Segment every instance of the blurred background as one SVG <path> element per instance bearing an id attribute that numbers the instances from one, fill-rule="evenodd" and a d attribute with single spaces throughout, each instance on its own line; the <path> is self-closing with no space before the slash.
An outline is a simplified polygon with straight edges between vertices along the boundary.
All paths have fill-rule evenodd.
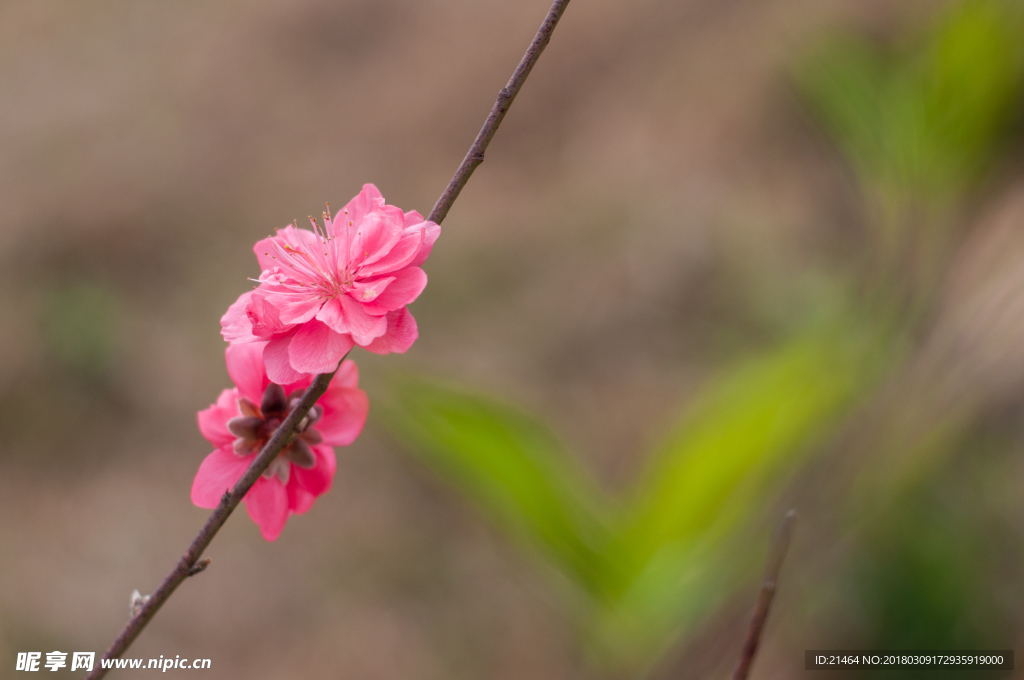
<path id="1" fill-rule="evenodd" d="M 753 677 L 800 676 L 805 648 L 1013 649 L 1024 635 L 1024 171 L 1020 161 L 1024 63 L 1022 4 L 1004 0 L 576 0 L 450 217 L 426 269 L 431 283 L 413 309 L 422 337 L 406 356 L 357 355 L 372 420 L 354 446 L 339 450 L 335 488 L 269 544 L 244 513 L 232 518 L 208 552 L 214 564 L 177 593 L 127 655 L 210 657 L 216 678 L 725 678 L 739 654 L 772 529 L 791 506 L 801 517 Z M 218 318 L 258 273 L 250 245 L 276 228 L 345 201 L 373 181 L 393 205 L 429 212 L 550 5 L 549 0 L 194 0 L 166 3 L 7 0 L 0 9 L 0 678 L 12 676 L 16 651 L 103 651 L 126 620 L 131 590 L 152 591 L 208 515 L 188 502 L 191 479 L 208 449 L 194 418 L 228 384 Z"/>

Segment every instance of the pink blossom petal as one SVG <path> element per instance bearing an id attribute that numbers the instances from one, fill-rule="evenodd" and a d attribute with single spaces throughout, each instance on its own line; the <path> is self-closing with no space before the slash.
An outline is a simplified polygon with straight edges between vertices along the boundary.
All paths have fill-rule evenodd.
<path id="1" fill-rule="evenodd" d="M 350 336 L 337 333 L 320 321 L 312 320 L 298 328 L 288 347 L 288 359 L 293 369 L 301 373 L 319 374 L 333 371 L 344 356 L 353 347 L 353 341 Z"/>
<path id="2" fill-rule="evenodd" d="M 313 233 L 304 229 L 298 229 L 290 224 L 276 232 L 277 234 L 258 241 L 253 248 L 262 271 L 272 270 L 279 267 L 288 267 L 288 260 L 282 257 L 275 242 L 280 245 L 288 244 L 293 247 L 308 248 L 316 245 L 317 239 Z"/>
<path id="3" fill-rule="evenodd" d="M 246 308 L 246 313 L 251 324 L 252 334 L 258 338 L 266 340 L 273 336 L 286 332 L 291 329 L 281 321 L 279 309 L 268 300 L 265 291 L 258 289 L 252 293 Z"/>
<path id="4" fill-rule="evenodd" d="M 404 213 L 404 226 L 407 230 L 409 227 L 419 225 L 425 221 L 423 217 L 417 210 L 412 210 Z"/>
<path id="5" fill-rule="evenodd" d="M 231 489 L 244 473 L 253 460 L 253 456 L 243 457 L 239 456 L 229 449 L 220 448 L 208 455 L 201 464 L 194 480 L 191 492 L 191 500 L 196 506 L 204 508 L 213 508 L 217 506 L 226 490 Z"/>
<path id="6" fill-rule="evenodd" d="M 350 334 L 355 343 L 361 345 L 369 344 L 373 338 L 380 336 L 386 331 L 386 321 L 382 319 L 383 313 L 373 316 L 368 313 L 368 306 L 361 304 L 346 294 L 329 301 L 321 311 L 317 318 L 337 333 Z"/>
<path id="7" fill-rule="evenodd" d="M 272 339 L 265 347 L 263 357 L 269 381 L 282 385 L 287 385 L 291 383 L 298 382 L 310 377 L 292 368 L 289 356 L 289 346 L 297 331 Z"/>
<path id="8" fill-rule="evenodd" d="M 267 343 L 260 342 L 256 343 L 234 344 L 228 346 L 225 351 L 226 363 L 229 376 L 238 389 L 241 395 L 254 404 L 259 404 L 264 390 L 269 382 L 266 376 L 263 357 L 264 349 Z"/>
<path id="9" fill-rule="evenodd" d="M 269 241 L 276 240 L 280 246 L 287 246 L 283 249 L 289 252 L 294 251 L 308 252 L 318 249 L 321 240 L 311 231 L 307 229 L 302 229 L 290 224 L 284 228 L 277 230 L 276 235 L 265 240 Z M 271 258 L 272 265 L 270 269 L 280 267 L 284 269 L 292 269 L 292 258 L 282 254 L 278 248 L 273 246 L 272 241 L 265 244 L 272 247 L 264 250 Z"/>
<path id="10" fill-rule="evenodd" d="M 303 377 L 299 380 L 293 383 L 282 385 L 286 394 L 290 394 L 298 390 L 304 391 L 307 387 L 308 388 L 314 377 L 312 374 L 301 374 Z"/>
<path id="11" fill-rule="evenodd" d="M 226 421 L 241 414 L 236 403 L 239 396 L 238 390 L 232 389 L 226 389 L 221 392 L 217 402 L 206 409 L 198 412 L 197 417 L 200 432 L 210 443 L 217 447 L 230 446 L 236 437 L 227 430 Z"/>
<path id="12" fill-rule="evenodd" d="M 286 486 L 288 507 L 291 512 L 295 514 L 302 514 L 308 511 L 314 503 L 316 497 L 300 484 L 294 472 L 302 468 L 293 465 L 291 475 L 289 482 Z"/>
<path id="13" fill-rule="evenodd" d="M 267 341 L 262 354 L 269 379 L 284 386 L 310 380 L 313 373 L 328 371 L 356 343 L 378 353 L 404 352 L 418 337 L 415 320 L 402 308 L 417 298 L 426 283 L 426 276 L 418 267 L 428 256 L 441 228 L 415 211 L 404 212 L 387 204 L 377 188 L 368 183 L 348 205 L 325 224 L 324 232 L 287 227 L 256 244 L 255 250 L 262 269 L 259 288 L 240 297 L 222 320 L 224 337 L 233 343 Z M 255 392 L 255 380 L 240 375 L 236 380 L 247 395 Z M 343 284 L 347 292 L 327 298 Z"/>
<path id="14" fill-rule="evenodd" d="M 305 323 L 315 317 L 325 302 L 325 298 L 318 294 L 311 293 L 307 296 L 297 296 L 293 294 L 283 295 L 268 291 L 265 298 L 278 310 L 278 317 L 282 325 L 289 326 Z"/>
<path id="15" fill-rule="evenodd" d="M 418 329 L 415 320 L 406 307 L 387 314 L 387 332 L 365 348 L 368 351 L 379 354 L 398 353 L 403 353 L 409 349 L 418 337 Z"/>
<path id="16" fill-rule="evenodd" d="M 339 298 L 347 326 L 352 339 L 355 343 L 361 346 L 367 345 L 387 331 L 387 323 L 383 316 L 374 316 L 368 313 L 367 305 L 360 304 L 349 295 L 344 295 Z"/>
<path id="17" fill-rule="evenodd" d="M 367 395 L 360 389 L 339 384 L 336 377 L 318 403 L 323 410 L 323 415 L 314 427 L 322 435 L 325 444 L 336 446 L 346 446 L 352 443 L 362 431 L 367 417 L 369 405 Z"/>
<path id="18" fill-rule="evenodd" d="M 417 267 L 410 267 L 396 272 L 394 281 L 373 301 L 366 306 L 369 314 L 383 314 L 400 308 L 413 302 L 420 295 L 427 284 L 427 275 L 423 270 Z"/>
<path id="19" fill-rule="evenodd" d="M 238 298 L 221 318 L 222 336 L 227 342 L 252 342 L 259 339 L 252 333 L 252 323 L 247 314 L 246 310 L 254 291 L 247 291 Z"/>
<path id="20" fill-rule="evenodd" d="M 356 362 L 350 359 L 346 359 L 340 367 L 331 383 L 329 390 L 332 388 L 355 388 L 358 386 L 359 374 Z"/>
<path id="21" fill-rule="evenodd" d="M 339 223 L 342 217 L 346 221 L 359 222 L 373 209 L 386 204 L 382 195 L 375 185 L 371 183 L 366 183 L 363 187 L 361 191 L 335 216 Z"/>
<path id="22" fill-rule="evenodd" d="M 356 268 L 370 264 L 387 255 L 402 238 L 404 230 L 404 214 L 397 207 L 384 205 L 370 212 L 361 220 L 349 226 L 350 240 L 349 262 Z"/>
<path id="23" fill-rule="evenodd" d="M 344 334 L 349 332 L 348 325 L 342 308 L 340 298 L 333 298 L 327 301 L 318 313 L 316 319 L 322 322 L 335 332 Z"/>
<path id="24" fill-rule="evenodd" d="M 369 303 L 376 299 L 395 279 L 394 277 L 384 277 L 367 281 L 360 281 L 354 282 L 350 295 L 359 302 L 364 303 Z"/>
<path id="25" fill-rule="evenodd" d="M 285 487 L 277 478 L 267 479 L 261 476 L 247 494 L 245 500 L 248 512 L 251 518 L 259 525 L 263 538 L 269 541 L 273 541 L 277 539 L 283 529 L 289 515 L 287 494 Z"/>
<path id="26" fill-rule="evenodd" d="M 336 459 L 333 449 L 329 446 L 312 446 L 316 462 L 315 466 L 309 470 L 293 465 L 291 469 L 291 474 L 296 486 L 305 491 L 314 498 L 325 493 L 330 489 L 336 470 Z M 305 505 L 300 495 L 295 493 L 296 513 L 306 512 L 312 504 L 312 498 Z"/>
<path id="27" fill-rule="evenodd" d="M 440 234 L 440 226 L 433 222 L 425 222 L 424 239 L 422 243 L 418 254 L 409 264 L 409 266 L 420 266 L 426 261 L 430 254 L 433 246 Z"/>
<path id="28" fill-rule="evenodd" d="M 371 261 L 369 257 L 360 268 L 359 273 L 360 278 L 367 278 L 381 274 L 395 272 L 409 265 L 418 255 L 424 240 L 424 229 L 415 227 L 404 232 L 400 240 L 384 255 Z"/>
<path id="29" fill-rule="evenodd" d="M 274 237 L 272 236 L 260 240 L 254 245 L 253 250 L 257 258 L 261 271 L 271 270 L 281 265 L 277 258 L 277 250 L 274 244 Z"/>

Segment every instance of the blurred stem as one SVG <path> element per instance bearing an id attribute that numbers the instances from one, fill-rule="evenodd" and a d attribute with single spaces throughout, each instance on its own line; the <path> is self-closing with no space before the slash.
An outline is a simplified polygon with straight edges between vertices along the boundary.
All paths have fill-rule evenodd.
<path id="1" fill-rule="evenodd" d="M 133 615 L 99 662 L 87 676 L 85 680 L 97 680 L 105 676 L 107 669 L 102 668 L 102 660 L 116 658 L 124 653 L 161 607 L 185 579 L 202 571 L 196 565 L 205 550 L 250 489 L 295 435 L 296 427 L 325 392 L 336 371 L 317 375 L 295 408 L 274 433 L 252 464 L 231 490 L 225 493 L 220 502 L 182 557 L 156 590 Z M 474 171 L 484 161 L 484 153 L 516 96 L 545 48 L 569 0 L 556 0 L 506 86 L 502 89 L 490 113 L 467 154 L 427 218 L 440 224 Z"/>
<path id="2" fill-rule="evenodd" d="M 733 672 L 732 680 L 746 680 L 752 665 L 777 587 L 779 573 L 789 547 L 796 515 L 796 510 L 790 510 L 784 518 L 777 532 L 769 553 L 765 574 L 741 656 Z"/>

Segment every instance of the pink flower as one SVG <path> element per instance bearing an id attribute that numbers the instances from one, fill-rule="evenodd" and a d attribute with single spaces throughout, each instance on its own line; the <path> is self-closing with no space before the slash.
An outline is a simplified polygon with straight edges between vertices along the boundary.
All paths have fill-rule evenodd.
<path id="1" fill-rule="evenodd" d="M 357 386 L 358 372 L 355 363 L 350 360 L 342 364 L 326 392 L 300 426 L 300 435 L 280 454 L 244 498 L 250 516 L 259 525 L 264 538 L 273 541 L 279 536 L 289 515 L 303 513 L 310 509 L 316 497 L 329 490 L 335 473 L 336 461 L 332 446 L 344 446 L 353 442 L 362 430 L 368 411 L 368 398 Z M 193 483 L 191 498 L 195 505 L 205 508 L 215 508 L 224 493 L 240 479 L 271 434 L 291 410 L 312 379 L 306 378 L 284 386 L 270 382 L 263 364 L 264 342 L 229 346 L 226 351 L 227 369 L 236 387 L 224 390 L 215 404 L 198 413 L 199 428 L 205 438 L 217 448 L 201 463 Z"/>
<path id="2" fill-rule="evenodd" d="M 297 381 L 301 376 L 332 371 L 355 344 L 377 354 L 406 351 L 418 337 L 416 322 L 405 307 L 419 296 L 428 280 L 420 266 L 428 257 L 441 229 L 415 211 L 405 213 L 387 203 L 374 185 L 368 184 L 333 218 L 325 211 L 322 228 L 310 218 L 313 232 L 290 225 L 256 244 L 254 249 L 262 269 L 257 289 L 243 294 L 221 319 L 223 337 L 230 343 L 268 341 L 263 355 L 270 379 L 281 384 Z"/>

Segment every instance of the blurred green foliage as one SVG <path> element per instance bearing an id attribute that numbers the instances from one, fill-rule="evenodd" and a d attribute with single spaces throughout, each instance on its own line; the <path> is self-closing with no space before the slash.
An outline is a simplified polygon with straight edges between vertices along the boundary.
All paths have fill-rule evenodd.
<path id="1" fill-rule="evenodd" d="M 814 326 L 773 350 L 753 357 L 727 370 L 708 386 L 686 410 L 673 431 L 656 450 L 620 518 L 615 551 L 607 555 L 615 600 L 613 614 L 621 621 L 639 621 L 639 637 L 649 634 L 642 629 L 656 623 L 655 630 L 695 621 L 713 604 L 720 603 L 743 578 L 754 575 L 761 566 L 760 553 L 752 554 L 745 539 L 778 481 L 786 478 L 843 413 L 876 380 L 887 359 L 888 341 L 868 326 L 841 315 L 824 326 Z"/>
<path id="2" fill-rule="evenodd" d="M 928 264 L 935 274 L 924 286 L 909 286 L 910 297 L 902 308 L 927 306 L 947 267 L 935 245 L 945 230 L 934 227 L 956 225 L 954 208 L 985 180 L 1008 150 L 1024 109 L 1024 12 L 1021 3 L 1001 0 L 969 0 L 949 5 L 924 33 L 896 46 L 879 46 L 859 36 L 841 36 L 812 54 L 796 69 L 799 88 L 873 197 L 881 198 L 883 239 L 889 277 L 880 295 L 893 297 L 893 283 L 911 278 L 909 257 Z M 917 394 L 918 403 L 901 404 L 890 429 L 864 457 L 878 468 L 861 474 L 852 490 L 862 510 L 845 519 L 859 519 L 850 551 L 854 569 L 836 576 L 831 588 L 846 595 L 838 609 L 825 616 L 843 618 L 857 612 L 856 641 L 838 640 L 836 644 L 866 648 L 915 649 L 988 649 L 1013 647 L 1012 626 L 992 593 L 998 579 L 990 563 L 999 543 L 985 527 L 985 503 L 965 488 L 964 472 L 949 470 L 962 447 L 974 466 L 983 466 L 971 437 L 981 412 L 974 404 L 930 414 L 928 395 Z M 870 677 L 900 678 L 920 675 L 906 668 L 875 671 Z M 905 319 L 906 335 L 918 334 L 920 317 Z M 1002 536 L 1004 544 L 1015 544 L 1015 538 Z"/>
<path id="3" fill-rule="evenodd" d="M 107 373 L 115 356 L 117 302 L 115 293 L 105 285 L 92 281 L 80 281 L 51 290 L 45 297 L 41 311 L 41 323 L 44 339 L 53 356 L 68 368 L 89 379 L 98 379 Z"/>
<path id="4" fill-rule="evenodd" d="M 776 350 L 743 362 L 713 382 L 659 447 L 647 471 L 625 499 L 605 497 L 541 421 L 490 398 L 422 379 L 403 379 L 385 413 L 389 424 L 418 454 L 509 531 L 526 541 L 576 585 L 582 625 L 597 661 L 610 665 L 639 665 L 653 658 L 674 630 L 694 624 L 728 596 L 740 581 L 759 570 L 761 554 L 736 538 L 756 536 L 760 526 L 752 523 L 770 490 L 807 454 L 847 406 L 875 380 L 884 361 L 878 350 L 887 345 L 861 325 L 842 321 L 811 329 Z"/>
<path id="5" fill-rule="evenodd" d="M 1024 26 L 1019 5 L 999 0 L 972 0 L 950 7 L 923 36 L 897 47 L 880 47 L 857 35 L 836 36 L 801 64 L 797 71 L 799 88 L 866 183 L 891 193 L 910 194 L 938 203 L 957 196 L 990 167 L 1009 126 L 1020 111 L 1020 97 L 1024 68 Z"/>
<path id="6" fill-rule="evenodd" d="M 987 534 L 978 531 L 967 508 L 950 508 L 944 499 L 932 497 L 926 488 L 903 499 L 888 515 L 889 521 L 872 532 L 865 542 L 866 550 L 858 561 L 860 568 L 854 576 L 854 584 L 870 623 L 868 648 L 893 647 L 903 649 L 957 649 L 994 648 L 994 634 L 999 628 L 999 616 L 991 595 L 984 587 Z"/>
<path id="7" fill-rule="evenodd" d="M 844 618 L 854 621 L 843 641 L 865 649 L 1013 649 L 1017 636 L 1014 623 L 1021 596 L 1019 583 L 1020 543 L 1013 534 L 1017 531 L 993 507 L 990 482 L 985 479 L 1000 472 L 990 466 L 1000 458 L 991 454 L 1008 443 L 977 434 L 952 444 L 954 448 L 969 447 L 975 456 L 937 469 L 908 486 L 884 513 L 884 521 L 870 522 L 857 541 L 857 549 L 835 582 L 844 593 L 843 611 L 855 613 Z M 903 667 L 856 672 L 857 677 L 888 679 L 921 677 L 920 671 Z M 1009 673 L 963 669 L 943 672 L 942 677 L 1007 677 Z"/>
<path id="8" fill-rule="evenodd" d="M 522 537 L 533 541 L 588 591 L 600 590 L 599 560 L 608 539 L 609 524 L 603 519 L 599 494 L 553 434 L 539 420 L 491 398 L 428 381 L 407 378 L 401 383 L 397 399 L 386 411 L 393 429 L 415 445 L 413 450 L 475 500 L 498 521 Z"/>
<path id="9" fill-rule="evenodd" d="M 122 331 L 121 299 L 117 291 L 94 278 L 69 276 L 34 299 L 41 366 L 23 365 L 0 390 L 0 426 L 9 445 L 0 450 L 0 455 L 21 456 L 27 449 L 35 463 L 53 462 L 66 470 L 75 466 L 95 463 L 94 455 L 103 455 L 112 424 L 121 425 L 134 406 L 120 393 L 116 379 Z"/>
<path id="10" fill-rule="evenodd" d="M 915 321 L 899 304 L 886 310 L 861 298 L 855 303 L 834 303 L 830 315 L 775 346 L 725 370 L 701 391 L 652 455 L 646 471 L 624 498 L 603 495 L 541 420 L 486 396 L 420 379 L 403 379 L 386 411 L 387 422 L 420 458 L 573 582 L 580 622 L 595 658 L 604 665 L 637 668 L 651 662 L 677 632 L 690 630 L 760 570 L 764 529 L 779 492 L 857 403 L 869 399 L 880 379 L 903 359 Z M 892 203 L 914 202 L 935 213 L 949 207 L 992 168 L 1020 107 L 1024 70 L 1024 26 L 1018 6 L 997 0 L 972 0 L 949 7 L 924 35 L 895 47 L 880 47 L 857 35 L 833 39 L 796 69 L 799 88 L 866 185 Z M 934 515 L 910 502 L 894 506 L 892 523 L 864 546 L 871 565 L 852 579 L 869 593 L 862 596 L 880 646 L 970 644 L 978 637 L 935 637 L 934 630 L 954 631 L 949 623 L 969 607 L 947 594 L 976 571 L 970 550 L 953 559 L 947 553 L 948 530 L 937 527 Z M 901 239 L 913 226 L 896 218 L 886 225 Z M 912 632 L 927 620 L 939 627 Z M 898 272 L 903 263 L 890 257 L 889 264 Z"/>

